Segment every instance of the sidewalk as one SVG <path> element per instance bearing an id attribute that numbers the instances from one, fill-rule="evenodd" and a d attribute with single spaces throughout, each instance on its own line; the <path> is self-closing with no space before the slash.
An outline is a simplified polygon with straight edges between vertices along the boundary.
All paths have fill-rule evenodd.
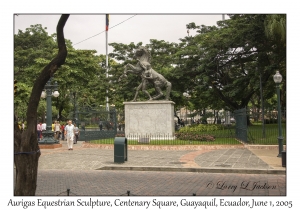
<path id="1" fill-rule="evenodd" d="M 154 147 L 143 145 L 143 150 L 139 149 L 138 146 L 128 146 L 128 160 L 123 163 L 114 163 L 114 154 L 113 145 L 101 145 L 100 149 L 98 145 L 89 144 L 81 141 L 74 145 L 74 150 L 70 151 L 67 148 L 66 141 L 61 141 L 63 147 L 54 149 L 41 149 L 41 156 L 39 162 L 39 169 L 60 169 L 83 170 L 124 170 L 147 171 L 171 171 L 219 173 L 233 173 L 256 174 L 286 174 L 286 168 L 281 166 L 281 158 L 277 158 L 278 152 L 277 146 L 260 146 L 259 150 L 256 146 L 250 146 L 242 147 L 238 145 L 236 147 L 223 145 L 218 147 L 213 146 L 193 147 L 186 148 L 179 146 L 177 148 L 173 146 L 172 150 L 163 150 L 166 148 L 156 146 Z"/>
<path id="2" fill-rule="evenodd" d="M 129 191 L 132 196 L 231 196 L 286 196 L 286 169 L 281 166 L 281 158 L 277 158 L 277 149 L 270 147 L 259 148 L 253 147 L 249 149 L 239 146 L 190 146 L 153 146 L 149 145 L 135 146 L 128 145 L 128 160 L 123 163 L 115 163 L 113 145 L 96 145 L 80 142 L 74 145 L 74 150 L 67 149 L 66 141 L 61 141 L 62 147 L 54 149 L 41 149 L 41 155 L 39 161 L 36 196 L 126 196 Z M 244 186 L 251 186 L 250 190 Z"/>

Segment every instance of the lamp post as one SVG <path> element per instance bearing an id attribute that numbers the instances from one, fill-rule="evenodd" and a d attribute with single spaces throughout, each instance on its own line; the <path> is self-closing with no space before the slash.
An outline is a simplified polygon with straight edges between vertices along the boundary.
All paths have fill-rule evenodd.
<path id="1" fill-rule="evenodd" d="M 281 119 L 281 114 L 280 97 L 280 88 L 279 86 L 282 80 L 282 75 L 278 72 L 280 71 L 276 71 L 276 73 L 273 77 L 274 81 L 276 85 L 277 93 L 277 101 L 278 117 L 277 116 L 278 124 L 278 129 L 279 135 L 278 137 L 279 153 L 277 157 L 281 157 L 282 156 L 283 146 L 283 138 L 282 134 Z"/>
<path id="2" fill-rule="evenodd" d="M 184 91 L 183 95 L 187 100 L 188 103 L 190 96 L 188 92 L 189 91 L 185 92 Z M 186 110 L 185 116 L 186 120 L 186 124 L 188 124 L 187 111 L 187 107 L 186 105 L 186 109 L 185 112 Z"/>
<path id="3" fill-rule="evenodd" d="M 51 77 L 47 83 L 46 83 L 45 87 L 45 91 L 42 91 L 41 97 L 43 98 L 47 97 L 47 115 L 46 130 L 47 131 L 43 132 L 43 138 L 40 142 L 39 140 L 39 144 L 55 144 L 60 142 L 58 140 L 54 138 L 54 133 L 52 130 L 52 96 L 57 97 L 59 96 L 59 92 L 57 91 L 58 85 L 56 81 L 55 81 L 53 85 L 51 84 L 52 80 L 52 78 Z M 53 94 L 52 91 L 52 90 L 54 90 Z"/>
<path id="4" fill-rule="evenodd" d="M 76 94 L 78 93 L 74 91 L 73 94 L 73 119 L 75 120 L 73 120 L 76 125 L 78 126 L 79 119 L 78 118 L 78 111 L 77 107 Z"/>

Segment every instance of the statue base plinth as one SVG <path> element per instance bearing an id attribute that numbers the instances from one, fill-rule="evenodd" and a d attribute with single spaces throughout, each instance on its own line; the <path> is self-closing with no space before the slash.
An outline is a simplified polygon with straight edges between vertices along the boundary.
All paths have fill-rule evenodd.
<path id="1" fill-rule="evenodd" d="M 174 109 L 174 101 L 168 101 L 158 100 L 156 101 L 127 102 L 122 103 L 125 105 L 125 137 L 130 140 L 144 141 L 148 142 L 151 140 L 171 140 L 175 139 L 175 132 Z"/>

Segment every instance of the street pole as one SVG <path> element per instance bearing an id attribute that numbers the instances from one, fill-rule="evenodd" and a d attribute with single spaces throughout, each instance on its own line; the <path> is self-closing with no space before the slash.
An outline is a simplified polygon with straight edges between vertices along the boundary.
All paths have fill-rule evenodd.
<path id="1" fill-rule="evenodd" d="M 277 91 L 277 95 L 278 111 L 278 118 L 277 116 L 278 122 L 278 128 L 279 134 L 278 139 L 279 149 L 279 153 L 277 157 L 281 157 L 282 156 L 281 152 L 283 151 L 283 138 L 282 134 L 281 119 L 281 113 L 280 96 L 280 88 L 278 82 L 276 85 Z"/>
<path id="2" fill-rule="evenodd" d="M 185 106 L 185 122 L 186 120 L 185 124 L 187 125 L 188 124 L 187 113 L 188 104 Z M 187 103 L 189 100 L 189 98 L 190 96 L 188 92 L 189 91 L 185 92 L 184 91 L 183 96 L 187 99 Z"/>
<path id="3" fill-rule="evenodd" d="M 58 91 L 57 90 L 58 86 L 56 80 L 54 85 L 51 85 L 51 82 L 52 78 L 50 78 L 48 82 L 47 82 L 45 86 L 47 101 L 47 116 L 46 127 L 46 131 L 42 132 L 43 138 L 37 143 L 42 144 L 56 144 L 60 142 L 58 140 L 54 138 L 54 133 L 52 130 L 52 87 L 55 91 L 53 95 L 53 96 L 58 97 L 59 95 Z M 42 92 L 42 97 L 46 96 L 43 93 Z"/>
<path id="4" fill-rule="evenodd" d="M 262 117 L 262 128 L 263 130 L 262 135 L 264 139 L 265 137 L 265 126 L 264 111 L 264 104 L 263 95 L 262 84 L 262 80 L 261 69 L 259 70 L 260 76 L 260 93 L 261 101 Z"/>
<path id="5" fill-rule="evenodd" d="M 75 106 L 76 104 L 75 114 L 76 124 L 78 127 L 80 123 L 78 113 L 78 107 L 76 102 Z"/>
<path id="6" fill-rule="evenodd" d="M 273 78 L 276 84 L 277 94 L 277 101 L 278 117 L 277 116 L 278 124 L 278 129 L 279 135 L 278 137 L 279 153 L 277 157 L 282 157 L 283 145 L 282 127 L 281 126 L 281 113 L 280 96 L 280 88 L 279 86 L 282 80 L 282 76 L 279 73 L 279 71 L 276 71 L 276 73 Z"/>
<path id="7" fill-rule="evenodd" d="M 108 78 L 108 35 L 109 19 L 109 14 L 106 14 L 106 78 Z M 108 93 L 108 89 L 106 89 L 106 111 L 109 111 L 109 102 Z"/>
<path id="8" fill-rule="evenodd" d="M 77 101 L 76 96 L 77 92 L 75 90 L 73 93 L 73 119 L 74 123 L 78 126 L 79 125 L 78 112 Z"/>

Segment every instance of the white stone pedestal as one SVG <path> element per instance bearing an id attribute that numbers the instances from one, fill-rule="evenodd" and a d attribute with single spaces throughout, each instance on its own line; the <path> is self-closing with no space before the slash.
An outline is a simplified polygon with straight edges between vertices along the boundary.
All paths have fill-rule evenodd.
<path id="1" fill-rule="evenodd" d="M 140 140 L 141 138 L 150 140 L 153 139 L 161 140 L 174 139 L 175 135 L 174 112 L 174 102 L 170 101 L 161 101 L 153 101 L 131 102 L 124 102 L 125 108 L 125 136 L 129 139 L 135 139 Z"/>

